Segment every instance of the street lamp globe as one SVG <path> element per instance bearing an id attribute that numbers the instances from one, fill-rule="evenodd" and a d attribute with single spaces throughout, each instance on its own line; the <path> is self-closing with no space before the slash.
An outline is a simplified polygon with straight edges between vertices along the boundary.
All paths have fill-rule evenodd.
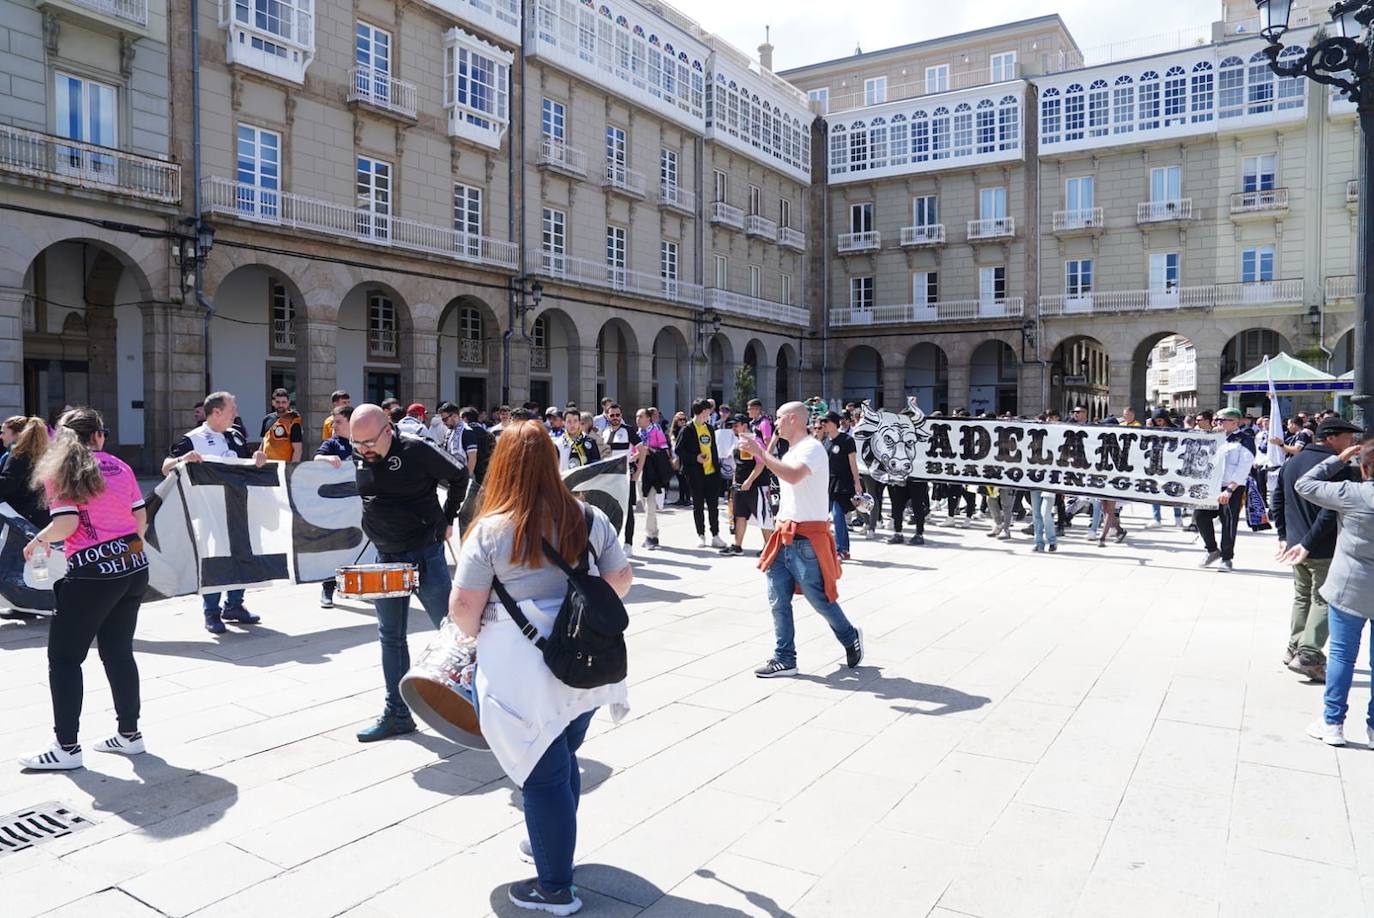
<path id="1" fill-rule="evenodd" d="M 1264 38 L 1271 42 L 1277 42 L 1288 29 L 1292 8 L 1292 0 L 1255 0 L 1260 16 L 1260 31 Z"/>
<path id="2" fill-rule="evenodd" d="M 1364 27 L 1356 18 L 1356 12 L 1364 5 L 1360 0 L 1344 0 L 1333 5 L 1330 11 L 1342 38 L 1357 40 L 1363 35 Z"/>

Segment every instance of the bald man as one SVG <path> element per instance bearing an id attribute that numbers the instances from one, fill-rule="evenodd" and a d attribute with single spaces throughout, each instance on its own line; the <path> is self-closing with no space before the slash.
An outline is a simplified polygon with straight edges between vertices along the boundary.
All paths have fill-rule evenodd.
<path id="1" fill-rule="evenodd" d="M 773 457 L 752 432 L 740 434 L 741 444 L 776 476 L 781 491 L 774 532 L 759 563 L 767 575 L 768 595 L 775 626 L 776 647 L 773 656 L 754 672 L 760 679 L 796 675 L 797 662 L 792 604 L 794 593 L 800 592 L 825 620 L 845 650 L 847 665 L 855 669 L 863 659 L 862 632 L 850 623 L 836 600 L 839 563 L 833 534 L 830 529 L 829 460 L 824 446 L 808 433 L 808 410 L 802 402 L 788 402 L 777 411 L 776 433 L 790 445 L 784 458 Z"/>
<path id="2" fill-rule="evenodd" d="M 400 433 L 380 406 L 365 403 L 355 408 L 349 422 L 358 490 L 363 502 L 362 529 L 378 550 L 380 562 L 404 562 L 416 565 L 419 576 L 418 598 L 437 629 L 446 614 L 451 578 L 443 550 L 463 500 L 468 473 L 451 455 L 426 438 Z M 410 666 L 407 637 L 410 596 L 375 600 L 386 692 L 386 708 L 376 723 L 356 734 L 360 743 L 415 732 L 415 722 L 401 697 L 398 684 Z M 447 498 L 441 507 L 435 491 L 441 484 L 446 490 Z"/>

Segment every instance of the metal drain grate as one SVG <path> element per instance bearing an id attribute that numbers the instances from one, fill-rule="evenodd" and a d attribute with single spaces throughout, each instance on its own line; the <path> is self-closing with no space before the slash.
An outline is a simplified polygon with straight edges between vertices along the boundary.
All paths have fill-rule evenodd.
<path id="1" fill-rule="evenodd" d="M 60 838 L 93 825 L 92 821 L 71 811 L 57 802 L 49 802 L 0 817 L 0 855 L 18 852 L 52 839 Z"/>

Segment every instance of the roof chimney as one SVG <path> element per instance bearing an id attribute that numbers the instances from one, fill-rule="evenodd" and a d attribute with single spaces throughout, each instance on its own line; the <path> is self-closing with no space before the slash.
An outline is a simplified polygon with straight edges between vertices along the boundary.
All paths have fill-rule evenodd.
<path id="1" fill-rule="evenodd" d="M 856 44 L 856 47 L 854 53 L 855 56 L 860 56 L 863 54 L 862 49 L 860 45 Z"/>
<path id="2" fill-rule="evenodd" d="M 773 55 L 774 47 L 770 41 L 770 27 L 765 25 L 765 42 L 758 47 L 759 62 L 765 70 L 772 71 L 773 67 Z"/>

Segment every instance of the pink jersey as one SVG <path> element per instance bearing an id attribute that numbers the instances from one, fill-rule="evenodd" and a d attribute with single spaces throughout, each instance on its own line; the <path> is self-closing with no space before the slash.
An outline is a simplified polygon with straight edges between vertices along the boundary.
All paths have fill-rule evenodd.
<path id="1" fill-rule="evenodd" d="M 144 501 L 134 473 L 128 465 L 116 457 L 98 450 L 94 455 L 106 484 L 105 489 L 93 499 L 82 505 L 55 496 L 51 481 L 46 484 L 50 514 L 55 519 L 61 516 L 75 514 L 79 520 L 77 530 L 63 542 L 66 552 L 70 556 L 81 550 L 122 536 L 135 535 L 139 528 L 132 512 L 144 507 Z"/>

